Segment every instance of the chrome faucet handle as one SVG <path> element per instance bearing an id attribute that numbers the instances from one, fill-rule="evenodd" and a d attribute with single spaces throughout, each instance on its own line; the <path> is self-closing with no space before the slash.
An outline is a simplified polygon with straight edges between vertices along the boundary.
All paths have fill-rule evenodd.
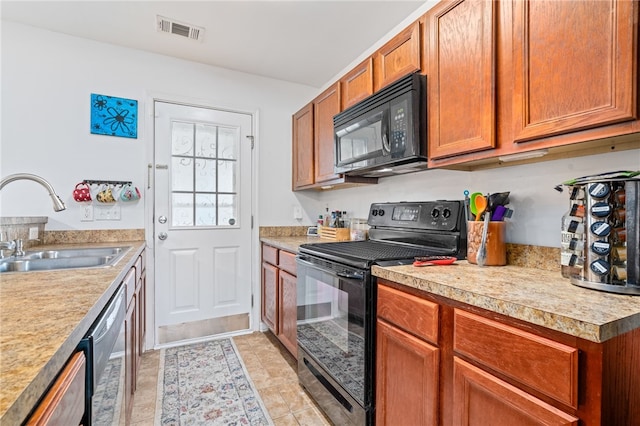
<path id="1" fill-rule="evenodd" d="M 14 239 L 15 247 L 13 255 L 17 257 L 20 256 L 24 256 L 25 254 L 24 250 L 23 249 L 23 240 L 21 239 L 16 239 L 15 241 Z"/>

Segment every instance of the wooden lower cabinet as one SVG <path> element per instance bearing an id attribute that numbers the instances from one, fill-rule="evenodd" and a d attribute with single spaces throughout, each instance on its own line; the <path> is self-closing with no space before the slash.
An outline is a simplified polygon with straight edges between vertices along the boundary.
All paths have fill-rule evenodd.
<path id="1" fill-rule="evenodd" d="M 295 254 L 287 251 L 263 244 L 262 249 L 261 295 L 261 319 L 293 356 L 297 358 L 297 284 Z"/>
<path id="2" fill-rule="evenodd" d="M 640 328 L 599 343 L 588 341 L 378 278 L 378 290 L 376 374 L 376 425 L 441 425 L 445 426 L 546 425 L 616 426 L 640 425 Z"/>
<path id="3" fill-rule="evenodd" d="M 125 287 L 126 312 L 124 324 L 125 344 L 124 365 L 125 423 L 129 425 L 132 412 L 134 395 L 137 387 L 137 379 L 146 331 L 146 271 L 143 251 L 133 267 L 126 274 L 121 284 Z M 85 382 L 87 361 L 83 351 L 79 351 L 73 355 L 55 381 L 42 400 L 34 410 L 32 415 L 26 420 L 25 425 L 33 425 L 70 426 L 80 424 L 85 413 Z"/>
<path id="4" fill-rule="evenodd" d="M 454 356 L 454 374 L 453 425 L 470 426 L 514 425 L 525 426 L 530 425 L 551 426 L 578 425 L 579 419 L 543 402 L 521 390 Z"/>
<path id="5" fill-rule="evenodd" d="M 133 267 L 125 277 L 124 284 L 127 289 L 127 306 L 125 320 L 125 354 L 124 358 L 125 368 L 125 414 L 126 424 L 129 424 L 131 418 L 135 393 L 137 389 L 137 380 L 140 369 L 141 356 L 144 349 L 144 340 L 146 332 L 146 271 L 144 259 L 146 253 L 143 252 Z"/>
<path id="6" fill-rule="evenodd" d="M 278 276 L 279 272 L 277 267 L 263 261 L 262 266 L 262 276 L 261 319 L 277 336 L 278 330 L 278 323 L 277 319 L 278 313 Z"/>
<path id="7" fill-rule="evenodd" d="M 133 399 L 136 388 L 137 364 L 137 354 L 138 356 L 136 333 L 136 303 L 134 295 L 128 307 L 125 318 L 125 403 L 125 417 L 128 423 L 132 413 L 133 403 Z"/>
<path id="8" fill-rule="evenodd" d="M 376 350 L 377 357 L 376 370 L 376 425 L 438 425 L 439 383 L 439 349 L 424 341 L 389 324 L 384 321 L 378 320 Z"/>
<path id="9" fill-rule="evenodd" d="M 83 351 L 75 353 L 68 362 L 50 389 L 35 410 L 32 416 L 24 423 L 29 426 L 42 425 L 49 425 L 53 426 L 60 425 L 78 425 L 82 420 L 85 410 L 85 391 L 86 359 Z"/>
<path id="10" fill-rule="evenodd" d="M 284 271 L 279 271 L 279 281 L 278 302 L 280 315 L 279 316 L 278 337 L 283 344 L 293 355 L 297 357 L 297 302 L 296 295 L 297 277 Z"/>

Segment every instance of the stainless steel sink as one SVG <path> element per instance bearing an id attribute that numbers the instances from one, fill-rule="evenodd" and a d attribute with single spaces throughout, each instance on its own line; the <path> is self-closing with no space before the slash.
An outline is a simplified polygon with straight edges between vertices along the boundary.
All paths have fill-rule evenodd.
<path id="1" fill-rule="evenodd" d="M 28 251 L 22 256 L 17 257 L 13 256 L 2 259 L 0 259 L 0 273 L 15 272 L 46 271 L 66 269 L 77 269 L 86 268 L 109 267 L 115 265 L 131 248 L 129 245 L 122 247 L 110 247 L 88 248 L 54 250 Z"/>

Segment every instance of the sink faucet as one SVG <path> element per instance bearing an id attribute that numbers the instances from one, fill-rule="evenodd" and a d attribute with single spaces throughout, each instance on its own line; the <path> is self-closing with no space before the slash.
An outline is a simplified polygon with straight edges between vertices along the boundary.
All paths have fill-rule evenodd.
<path id="1" fill-rule="evenodd" d="M 54 211 L 58 212 L 67 209 L 63 202 L 60 198 L 56 193 L 54 189 L 50 183 L 41 177 L 36 175 L 24 173 L 18 173 L 7 176 L 0 181 L 0 190 L 6 185 L 11 182 L 17 180 L 31 180 L 36 182 L 43 186 L 48 192 L 53 202 L 53 207 Z"/>
<path id="2" fill-rule="evenodd" d="M 16 246 L 15 241 L 1 241 L 2 239 L 2 235 L 0 232 L 0 259 L 4 259 L 6 257 L 4 251 L 5 250 L 13 250 L 15 253 L 15 248 Z"/>

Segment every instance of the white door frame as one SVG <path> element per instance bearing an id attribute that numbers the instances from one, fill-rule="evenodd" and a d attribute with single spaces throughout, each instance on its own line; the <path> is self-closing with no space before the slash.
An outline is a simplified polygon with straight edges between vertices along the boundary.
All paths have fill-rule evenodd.
<path id="1" fill-rule="evenodd" d="M 250 312 L 250 330 L 256 331 L 260 330 L 260 312 L 261 296 L 260 275 L 259 271 L 260 261 L 259 222 L 256 213 L 258 209 L 259 177 L 259 149 L 260 145 L 259 130 L 259 108 L 228 107 L 224 102 L 220 102 L 165 93 L 148 91 L 146 97 L 145 116 L 147 120 L 144 126 L 146 130 L 146 164 L 147 172 L 145 182 L 144 213 L 147 265 L 154 265 L 155 253 L 154 218 L 155 199 L 154 195 L 155 153 L 155 124 L 154 105 L 156 101 L 181 104 L 190 106 L 217 109 L 231 112 L 247 114 L 252 116 L 252 132 L 255 144 L 252 154 L 251 204 L 251 213 L 253 220 L 253 227 L 251 231 L 251 284 L 253 305 Z M 147 269 L 146 315 L 146 326 L 147 330 L 144 348 L 151 349 L 157 349 L 155 315 L 155 286 L 154 267 L 150 266 Z"/>

